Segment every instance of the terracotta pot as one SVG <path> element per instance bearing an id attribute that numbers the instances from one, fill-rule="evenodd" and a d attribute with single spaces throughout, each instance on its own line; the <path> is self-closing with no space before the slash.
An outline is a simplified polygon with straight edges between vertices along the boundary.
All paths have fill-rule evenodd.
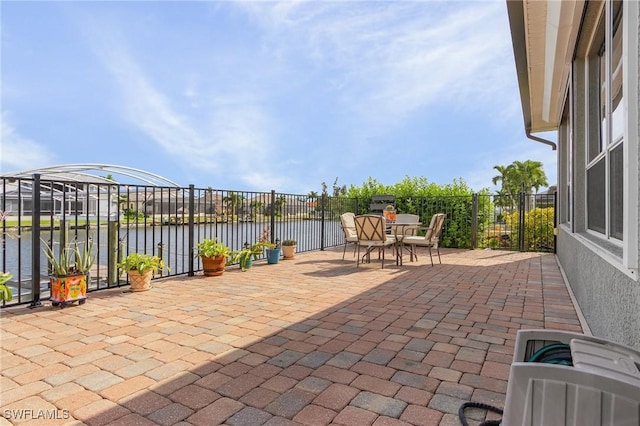
<path id="1" fill-rule="evenodd" d="M 282 251 L 284 259 L 293 259 L 295 258 L 295 254 L 296 246 L 286 246 L 282 245 Z"/>
<path id="2" fill-rule="evenodd" d="M 153 275 L 153 270 L 147 270 L 144 274 L 140 274 L 137 270 L 128 271 L 128 275 L 131 288 L 130 287 L 131 291 L 146 291 L 151 289 L 151 279 Z"/>
<path id="3" fill-rule="evenodd" d="M 205 277 L 206 276 L 219 276 L 223 274 L 225 269 L 226 261 L 227 260 L 225 256 L 207 257 L 201 256 L 203 267 Z"/>

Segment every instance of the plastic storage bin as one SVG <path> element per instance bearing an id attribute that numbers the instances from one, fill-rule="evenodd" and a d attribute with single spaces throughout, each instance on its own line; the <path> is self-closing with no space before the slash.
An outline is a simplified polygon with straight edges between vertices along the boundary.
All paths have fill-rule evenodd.
<path id="1" fill-rule="evenodd" d="M 606 340 L 576 333 L 548 330 L 520 330 L 517 335 L 513 361 L 508 382 L 502 425 L 507 426 L 521 425 L 525 426 L 604 426 L 640 426 L 640 351 Z M 570 351 L 572 366 L 529 361 L 538 351 L 552 344 L 564 344 L 569 346 L 564 352 Z"/>

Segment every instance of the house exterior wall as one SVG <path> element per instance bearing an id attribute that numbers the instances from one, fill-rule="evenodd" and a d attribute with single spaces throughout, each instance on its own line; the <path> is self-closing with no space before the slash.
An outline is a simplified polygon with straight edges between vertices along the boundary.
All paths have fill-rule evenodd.
<path id="1" fill-rule="evenodd" d="M 588 325 L 594 335 L 633 347 L 640 350 L 640 286 L 637 281 L 629 277 L 593 251 L 585 241 L 561 227 L 557 241 L 557 257 Z"/>
<path id="2" fill-rule="evenodd" d="M 638 81 L 638 65 L 640 61 L 639 37 L 640 9 L 634 1 L 625 5 L 629 26 L 626 40 L 625 69 L 625 128 L 624 140 L 628 158 L 625 162 L 625 208 L 630 209 L 626 213 L 624 239 L 620 245 L 587 230 L 587 183 L 585 171 L 586 167 L 588 128 L 598 117 L 591 116 L 586 107 L 594 88 L 588 83 L 589 73 L 587 61 L 580 58 L 574 59 L 568 99 L 572 99 L 572 113 L 567 120 L 571 120 L 571 137 L 564 126 L 560 126 L 558 137 L 559 147 L 558 175 L 560 179 L 558 198 L 560 212 L 567 212 L 572 202 L 571 215 L 559 214 L 557 246 L 557 257 L 580 308 L 593 334 L 640 350 L 640 284 L 637 265 L 640 265 L 640 233 L 638 223 L 640 219 L 640 193 L 638 136 L 640 132 L 640 93 Z M 567 174 L 569 157 L 573 166 L 571 178 L 571 197 L 567 192 Z"/>

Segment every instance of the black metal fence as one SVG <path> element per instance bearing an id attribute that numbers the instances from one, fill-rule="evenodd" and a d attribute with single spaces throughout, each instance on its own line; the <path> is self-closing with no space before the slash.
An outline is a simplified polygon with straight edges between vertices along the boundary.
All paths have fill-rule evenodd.
<path id="1" fill-rule="evenodd" d="M 14 299 L 11 304 L 29 303 L 36 307 L 42 298 L 49 297 L 48 263 L 42 252 L 45 243 L 51 245 L 56 253 L 73 241 L 82 243 L 92 238 L 96 261 L 90 274 L 89 291 L 128 285 L 126 276 L 116 267 L 117 262 L 130 253 L 136 252 L 161 256 L 169 268 L 162 276 L 191 275 L 203 269 L 199 259 L 194 256 L 194 248 L 202 238 L 217 238 L 233 250 L 240 250 L 246 243 L 253 244 L 267 231 L 270 241 L 296 239 L 298 252 L 321 250 L 343 244 L 344 238 L 340 223 L 340 215 L 345 212 L 368 213 L 370 199 L 352 199 L 343 197 L 313 196 L 268 192 L 228 191 L 210 188 L 146 186 L 99 182 L 79 182 L 41 179 L 38 174 L 30 178 L 0 178 L 1 241 L 2 245 L 1 270 L 10 272 L 14 276 L 8 284 L 13 289 Z M 504 196 L 475 194 L 468 196 L 409 197 L 397 198 L 395 205 L 397 212 L 419 214 L 422 224 L 428 224 L 434 213 L 447 213 L 447 219 L 443 231 L 442 246 L 464 248 L 496 248 L 527 251 L 533 250 L 554 251 L 553 235 L 555 195 L 521 195 L 512 199 Z"/>

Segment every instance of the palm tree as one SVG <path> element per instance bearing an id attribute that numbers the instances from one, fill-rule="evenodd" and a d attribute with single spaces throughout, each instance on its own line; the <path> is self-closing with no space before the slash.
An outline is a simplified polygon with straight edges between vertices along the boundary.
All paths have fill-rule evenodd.
<path id="1" fill-rule="evenodd" d="M 244 198 L 242 194 L 239 194 L 232 191 L 229 191 L 223 199 L 226 203 L 229 214 L 233 217 L 236 213 L 238 209 L 242 204 Z"/>
<path id="2" fill-rule="evenodd" d="M 275 200 L 274 202 L 276 209 L 277 212 L 281 214 L 284 206 L 286 203 L 286 196 L 284 195 L 279 195 Z"/>
<path id="3" fill-rule="evenodd" d="M 513 162 L 517 178 L 523 186 L 525 192 L 530 193 L 533 188 L 537 194 L 540 187 L 549 185 L 543 167 L 542 163 L 538 161 L 527 160 L 523 162 L 517 161 Z"/>
<path id="4" fill-rule="evenodd" d="M 258 211 L 261 211 L 264 204 L 263 202 L 256 200 L 255 200 L 250 203 L 251 217 L 255 218 Z"/>
<path id="5" fill-rule="evenodd" d="M 498 192 L 499 196 L 496 200 L 496 204 L 504 207 L 509 206 L 513 208 L 514 203 L 514 199 L 518 191 L 517 186 L 514 186 L 512 175 L 513 175 L 513 164 L 505 166 L 498 165 L 493 167 L 496 170 L 501 174 L 492 178 L 492 182 L 495 186 L 499 182 L 501 182 L 501 187 Z"/>
<path id="6" fill-rule="evenodd" d="M 527 193 L 531 193 L 533 189 L 538 192 L 539 188 L 548 185 L 548 181 L 544 172 L 542 163 L 538 161 L 528 160 L 524 161 L 516 161 L 506 166 L 493 166 L 501 174 L 492 178 L 492 182 L 495 186 L 499 181 L 501 184 L 499 202 L 505 206 L 504 197 L 510 196 L 512 208 L 516 196 L 521 191 Z"/>

